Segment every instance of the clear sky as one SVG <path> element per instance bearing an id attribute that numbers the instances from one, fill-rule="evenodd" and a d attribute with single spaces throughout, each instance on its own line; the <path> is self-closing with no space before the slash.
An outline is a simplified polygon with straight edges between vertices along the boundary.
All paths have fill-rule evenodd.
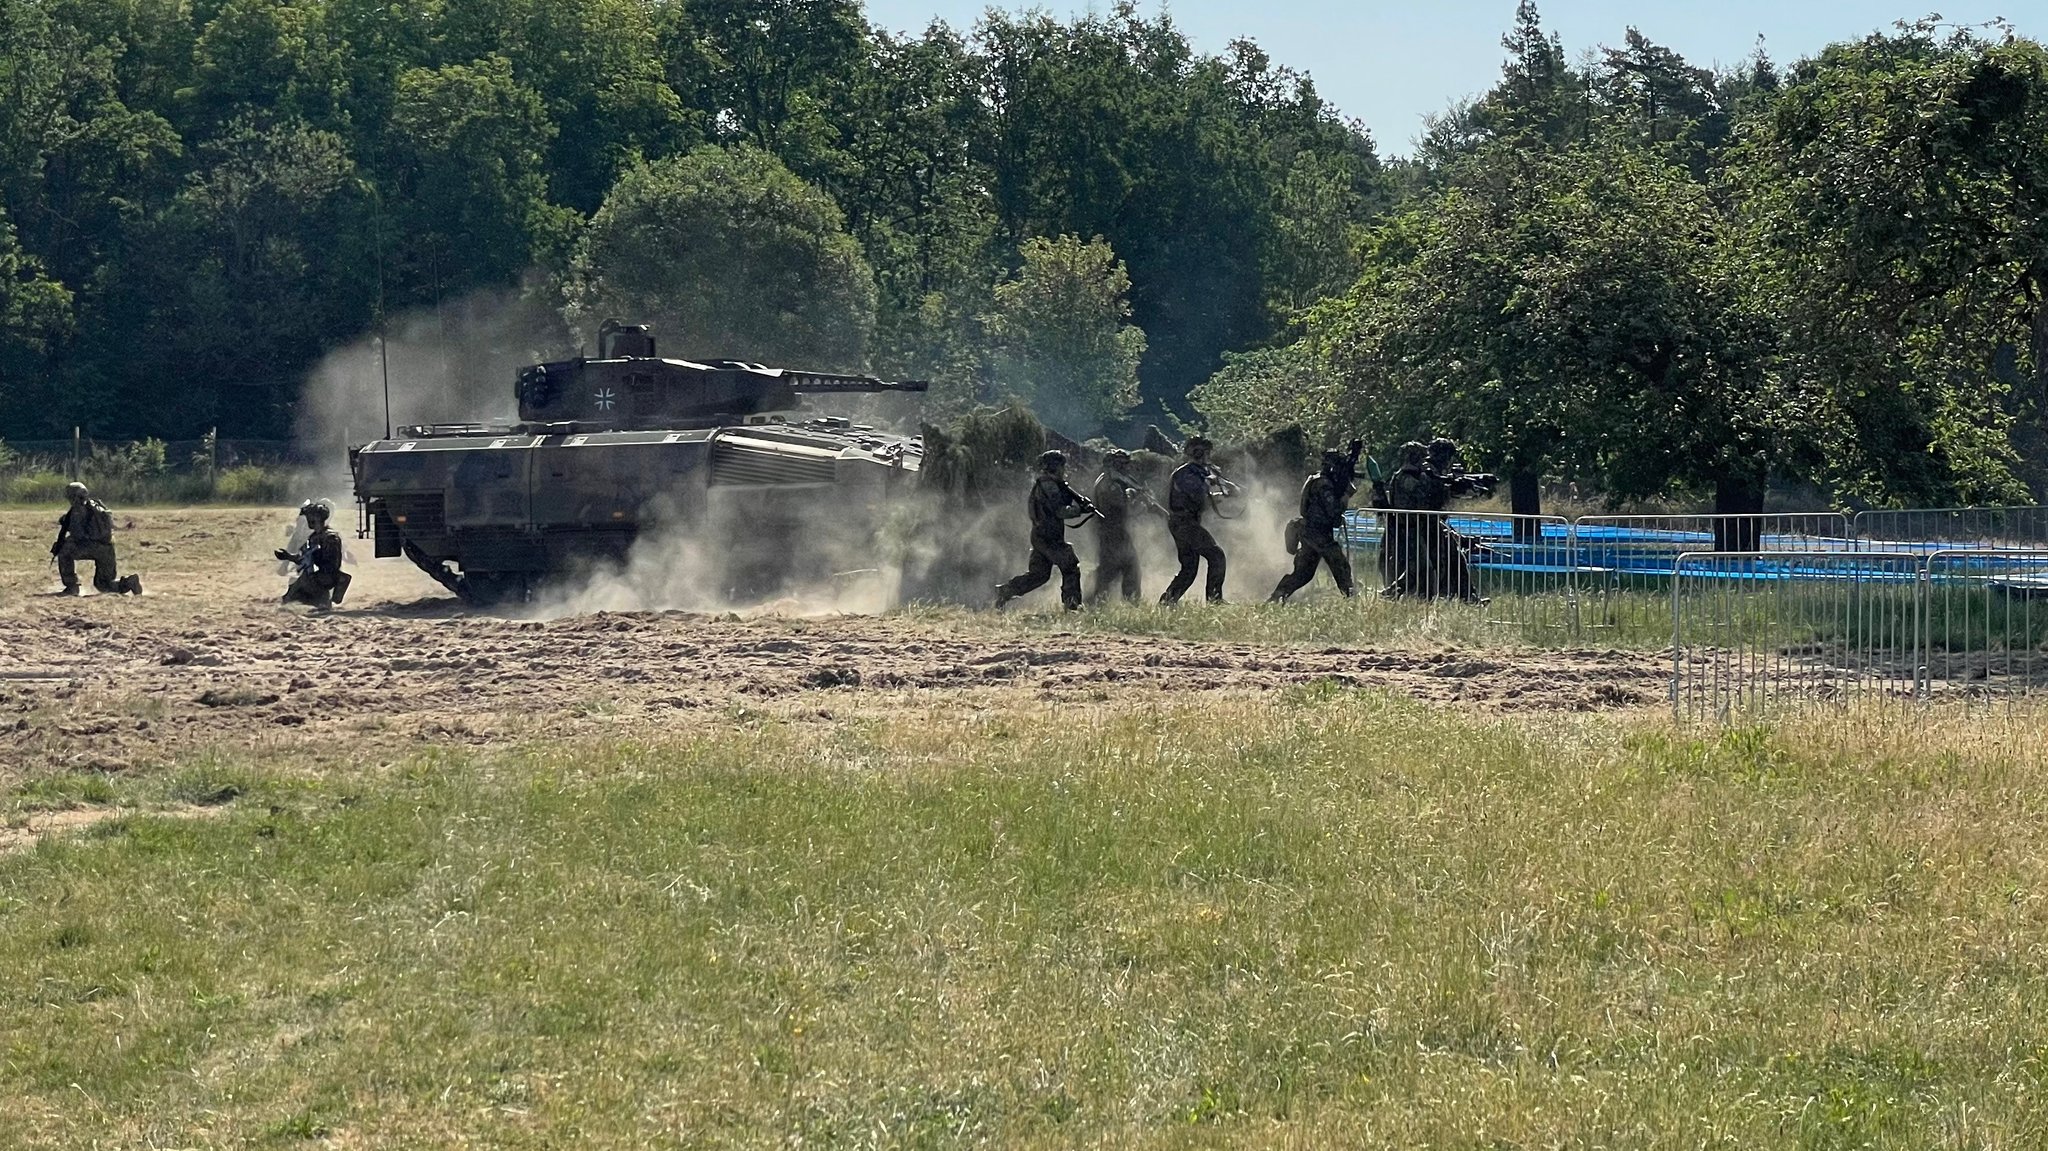
<path id="1" fill-rule="evenodd" d="M 1407 154 L 1422 128 L 1423 116 L 1490 88 L 1504 58 L 1498 39 L 1511 25 L 1517 0 L 1428 0 L 1391 3 L 1380 0 L 1177 0 L 1140 0 L 1147 16 L 1165 7 L 1202 52 L 1220 52 L 1232 38 L 1250 37 L 1277 62 L 1310 73 L 1324 99 L 1369 127 L 1383 155 Z M 1734 66 L 1749 56 L 1760 34 L 1771 57 L 1784 65 L 1829 44 L 1888 27 L 1897 19 L 1926 16 L 1932 0 L 1829 0 L 1725 0 L 1696 3 L 1607 0 L 1538 0 L 1544 26 L 1560 35 L 1568 57 L 1620 40 L 1629 25 L 1701 66 Z M 919 31 L 938 17 L 965 32 L 989 5 L 977 0 L 867 0 L 870 22 L 895 31 Z M 1938 10 L 1948 22 L 1977 24 L 2002 15 L 2023 35 L 2048 40 L 2048 0 L 1941 0 Z M 999 8 L 1042 7 L 1060 17 L 1111 10 L 1114 0 L 1048 0 L 1031 6 L 1012 1 Z"/>

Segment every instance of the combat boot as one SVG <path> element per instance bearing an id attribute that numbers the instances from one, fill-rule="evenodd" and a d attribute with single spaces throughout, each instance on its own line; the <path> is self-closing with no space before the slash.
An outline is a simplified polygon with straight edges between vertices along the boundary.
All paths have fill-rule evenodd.
<path id="1" fill-rule="evenodd" d="M 1015 597 L 1009 590 L 1007 583 L 995 585 L 995 591 L 994 610 L 1000 610 Z"/>
<path id="2" fill-rule="evenodd" d="M 73 597 L 77 597 L 82 595 L 80 586 L 74 584 L 63 587 L 57 594 L 61 596 Z"/>
<path id="3" fill-rule="evenodd" d="M 131 574 L 121 578 L 116 585 L 116 590 L 121 593 L 139 596 L 143 593 L 143 587 L 138 575 Z"/>

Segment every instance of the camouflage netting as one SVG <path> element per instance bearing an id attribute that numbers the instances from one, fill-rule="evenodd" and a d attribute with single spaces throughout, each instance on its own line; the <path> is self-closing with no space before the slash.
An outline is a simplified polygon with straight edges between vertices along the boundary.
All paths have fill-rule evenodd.
<path id="1" fill-rule="evenodd" d="M 1000 409 L 971 412 L 947 430 L 927 423 L 922 426 L 923 456 L 919 481 L 924 491 L 940 494 L 947 506 L 982 506 L 1015 488 L 1018 473 L 1029 475 L 1039 455 L 1047 449 L 1050 434 L 1028 410 L 1015 404 Z"/>

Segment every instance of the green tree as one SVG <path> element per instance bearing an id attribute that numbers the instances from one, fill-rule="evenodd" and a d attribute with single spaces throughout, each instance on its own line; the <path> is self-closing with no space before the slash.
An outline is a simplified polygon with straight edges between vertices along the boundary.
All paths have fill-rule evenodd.
<path id="1" fill-rule="evenodd" d="M 1792 406 L 1768 384 L 1754 326 L 1744 322 L 1719 242 L 1712 204 L 1683 173 L 1627 150 L 1590 149 L 1543 155 L 1497 145 L 1476 157 L 1469 186 L 1455 188 L 1382 230 L 1368 250 L 1367 271 L 1348 296 L 1317 309 L 1309 330 L 1342 381 L 1337 412 L 1382 442 L 1452 432 L 1509 474 L 1515 511 L 1534 513 L 1541 476 L 1553 469 L 1602 476 L 1614 497 L 1661 495 L 1678 485 L 1711 485 L 1731 504 L 1761 496 L 1761 477 L 1792 457 Z"/>
<path id="2" fill-rule="evenodd" d="M 21 250 L 11 222 L 0 208 L 0 414 L 41 398 L 29 395 L 33 383 L 42 380 L 48 354 L 70 324 L 71 295 L 63 286 L 48 279 L 38 261 Z"/>
<path id="3" fill-rule="evenodd" d="M 1273 202 L 1274 234 L 1266 264 L 1273 309 L 1290 323 L 1314 303 L 1348 289 L 1360 272 L 1359 250 L 1371 214 L 1367 203 L 1341 158 L 1306 150 L 1300 153 L 1276 189 Z"/>
<path id="4" fill-rule="evenodd" d="M 510 61 L 497 55 L 467 63 L 411 69 L 400 75 L 386 135 L 389 151 L 385 204 L 395 215 L 401 240 L 385 250 L 395 276 L 441 288 L 508 282 L 528 265 L 537 240 L 545 244 L 568 223 L 547 203 L 545 155 L 556 130 L 546 116 L 541 96 L 516 80 Z"/>
<path id="5" fill-rule="evenodd" d="M 108 402 L 101 410 L 76 417 L 108 435 L 196 436 L 225 416 L 282 427 L 310 352 L 358 327 L 367 316 L 354 308 L 363 272 L 333 238 L 356 225 L 359 202 L 355 167 L 341 138 L 295 119 L 265 126 L 242 118 L 196 149 L 199 166 L 172 202 L 128 231 L 128 256 L 93 300 L 96 322 L 122 321 L 131 340 L 94 342 L 74 353 L 72 369 L 106 387 Z M 177 364 L 177 386 L 167 386 L 163 364 Z M 134 355 L 137 345 L 154 350 L 149 358 Z"/>
<path id="6" fill-rule="evenodd" d="M 1327 362 L 1306 339 L 1283 347 L 1227 355 L 1224 368 L 1195 389 L 1190 398 L 1211 432 L 1226 440 L 1251 442 L 1288 426 L 1298 424 L 1312 442 L 1337 443 L 1347 438 L 1341 384 Z"/>
<path id="7" fill-rule="evenodd" d="M 1609 123 L 1624 135 L 1687 166 L 1696 178 L 1705 175 L 1712 153 L 1727 143 L 1731 130 L 1731 119 L 1721 104 L 1719 82 L 1711 71 L 1689 65 L 1679 54 L 1646 38 L 1635 27 L 1628 27 L 1622 48 L 1602 48 L 1599 75 L 1593 87 L 1608 112 Z"/>
<path id="8" fill-rule="evenodd" d="M 1500 41 L 1507 54 L 1498 83 L 1483 96 L 1431 121 L 1418 150 L 1427 167 L 1439 171 L 1451 169 L 1486 142 L 1505 142 L 1524 149 L 1557 148 L 1587 138 L 1590 112 L 1585 78 L 1569 66 L 1560 38 L 1544 30 L 1535 0 L 1519 0 L 1513 27 Z"/>
<path id="9" fill-rule="evenodd" d="M 1372 184 L 1378 175 L 1370 139 L 1324 105 L 1311 85 L 1241 41 L 1222 57 L 1200 57 L 1167 16 L 1146 20 L 1129 2 L 1063 26 L 1042 13 L 1012 18 L 992 11 L 975 31 L 989 125 L 979 145 L 1003 236 L 1015 245 L 1034 235 L 1102 235 L 1129 267 L 1134 320 L 1150 337 L 1141 371 L 1142 399 L 1154 412 L 1178 408 L 1192 387 L 1219 369 L 1224 352 L 1258 345 L 1271 338 L 1282 320 L 1274 305 L 1299 290 L 1275 291 L 1269 280 L 1301 252 L 1276 249 L 1275 194 L 1304 150 L 1344 159 L 1340 169 L 1357 184 Z"/>
<path id="10" fill-rule="evenodd" d="M 279 0 L 228 0 L 214 8 L 192 50 L 196 84 L 188 98 L 195 119 L 186 127 L 203 131 L 252 114 L 274 114 L 299 117 L 319 125 L 331 125 L 340 108 L 345 71 L 343 54 L 326 38 L 319 5 Z"/>
<path id="11" fill-rule="evenodd" d="M 708 118 L 715 141 L 726 144 L 748 143 L 773 153 L 807 178 L 821 181 L 837 169 L 835 120 L 865 65 L 868 28 L 858 0 L 692 0 L 683 13 L 692 48 L 709 66 L 699 73 L 702 89 L 687 95 Z"/>
<path id="12" fill-rule="evenodd" d="M 976 99 L 974 64 L 964 42 L 941 24 L 917 38 L 876 37 L 871 64 L 855 86 L 842 146 L 845 164 L 835 183 L 852 232 L 859 239 L 876 273 L 880 301 L 875 356 L 878 371 L 934 381 L 936 399 L 952 405 L 977 399 L 982 372 L 978 320 L 1001 269 L 996 217 L 986 193 L 989 171 L 975 154 L 975 142 L 987 123 L 985 111 Z"/>
<path id="13" fill-rule="evenodd" d="M 1786 337 L 1781 372 L 1828 401 L 1819 426 L 1827 437 L 1825 481 L 1853 501 L 1971 502 L 2025 499 L 2010 429 L 2036 427 L 2048 386 L 2048 93 L 2048 52 L 2029 40 L 1990 45 L 1964 32 L 1942 37 L 1924 25 L 1832 48 L 1799 66 L 1732 157 L 1729 182 L 1743 221 L 1755 293 Z"/>
<path id="14" fill-rule="evenodd" d="M 584 214 L 594 212 L 620 173 L 638 161 L 671 155 L 703 141 L 705 116 L 686 107 L 682 96 L 667 83 L 662 56 L 663 8 L 643 0 L 502 0 L 498 3 L 453 5 L 444 22 L 447 43 L 462 54 L 455 59 L 504 57 L 520 85 L 536 95 L 553 130 L 546 144 L 544 169 L 551 201 Z"/>
<path id="15" fill-rule="evenodd" d="M 573 263 L 567 315 L 572 326 L 588 335 L 607 316 L 652 322 L 677 353 L 836 369 L 862 368 L 875 314 L 874 278 L 834 202 L 759 148 L 705 146 L 686 155 L 635 167 L 623 176 L 592 220 Z"/>
<path id="16" fill-rule="evenodd" d="M 1054 239 L 1032 238 L 1021 247 L 1021 268 L 995 287 L 993 308 L 983 320 L 994 346 L 993 371 L 997 385 L 1025 400 L 1048 425 L 1075 436 L 1090 435 L 1137 403 L 1137 368 L 1146 346 L 1145 332 L 1130 323 L 1129 276 L 1101 236 L 1085 242 L 1069 234 Z"/>

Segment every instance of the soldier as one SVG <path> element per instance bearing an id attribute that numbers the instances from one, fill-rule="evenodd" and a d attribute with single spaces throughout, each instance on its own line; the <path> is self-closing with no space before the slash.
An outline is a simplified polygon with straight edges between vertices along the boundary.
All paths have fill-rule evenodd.
<path id="1" fill-rule="evenodd" d="M 1385 482 L 1389 513 L 1385 515 L 1380 567 L 1385 584 L 1384 594 L 1392 596 L 1421 593 L 1427 590 L 1428 539 L 1435 527 L 1430 517 L 1402 513 L 1435 510 L 1444 503 L 1439 483 L 1428 468 L 1428 448 L 1418 441 L 1410 441 L 1400 446 L 1398 468 Z"/>
<path id="2" fill-rule="evenodd" d="M 342 570 L 343 546 L 340 536 L 328 527 L 331 511 L 325 501 L 313 500 L 302 505 L 300 511 L 308 526 L 308 534 L 295 554 L 282 548 L 273 552 L 278 560 L 297 564 L 297 573 L 281 599 L 284 604 L 301 603 L 323 610 L 342 602 L 352 578 Z"/>
<path id="3" fill-rule="evenodd" d="M 1448 438 L 1438 437 L 1431 442 L 1428 448 L 1428 469 L 1444 487 L 1439 496 L 1442 506 L 1433 510 L 1448 510 L 1450 498 L 1472 495 L 1490 495 L 1498 483 L 1497 476 L 1487 473 L 1465 473 L 1458 466 L 1458 444 Z"/>
<path id="4" fill-rule="evenodd" d="M 1029 496 L 1028 505 L 1031 523 L 1031 558 L 1026 572 L 996 587 L 995 607 L 1001 609 L 1007 602 L 1046 584 L 1054 567 L 1061 571 L 1061 599 L 1064 610 L 1077 611 L 1082 603 L 1078 557 L 1065 539 L 1067 509 L 1075 507 L 1092 514 L 1096 511 L 1093 503 L 1070 487 L 1065 480 L 1065 453 L 1053 449 L 1040 456 L 1040 473 Z"/>
<path id="5" fill-rule="evenodd" d="M 1304 483 L 1300 499 L 1300 525 L 1293 570 L 1281 578 L 1267 602 L 1284 602 L 1294 593 L 1312 581 L 1319 565 L 1327 565 L 1341 594 L 1350 599 L 1355 593 L 1350 562 L 1338 534 L 1344 524 L 1344 511 L 1356 487 L 1357 464 L 1363 445 L 1362 440 L 1353 440 L 1348 454 L 1333 450 L 1323 452 L 1321 470 Z"/>
<path id="6" fill-rule="evenodd" d="M 73 597 L 81 593 L 76 566 L 79 559 L 91 559 L 94 565 L 93 585 L 102 594 L 141 594 L 142 586 L 138 576 L 119 577 L 116 556 L 112 541 L 113 524 L 110 513 L 100 502 L 91 498 L 87 486 L 74 480 L 65 487 L 71 505 L 60 519 L 58 535 L 50 550 L 56 561 L 63 586 L 61 594 Z"/>
<path id="7" fill-rule="evenodd" d="M 1129 531 L 1128 518 L 1133 505 L 1162 513 L 1166 510 L 1126 474 L 1132 458 L 1127 451 L 1117 448 L 1106 453 L 1104 469 L 1093 486 L 1092 497 L 1099 518 L 1098 539 L 1098 561 L 1089 598 L 1090 603 L 1100 602 L 1120 580 L 1122 597 L 1128 602 L 1136 602 L 1141 594 L 1141 579 L 1137 552 Z"/>
<path id="8" fill-rule="evenodd" d="M 1428 562 L 1429 594 L 1436 596 L 1453 596 L 1469 602 L 1485 603 L 1473 588 L 1469 555 L 1472 544 L 1443 518 L 1437 517 L 1431 539 L 1433 550 Z M 1436 504 L 1429 510 L 1448 511 L 1452 498 L 1491 494 L 1497 483 L 1495 475 L 1466 473 L 1458 465 L 1458 445 L 1448 438 L 1437 437 L 1428 446 L 1428 471 L 1436 483 L 1431 493 Z"/>
<path id="9" fill-rule="evenodd" d="M 1229 494 L 1232 488 L 1207 463 L 1214 444 L 1200 435 L 1190 437 L 1182 449 L 1188 460 L 1173 473 L 1169 486 L 1168 527 L 1175 544 L 1180 568 L 1159 601 L 1163 605 L 1173 606 L 1192 585 L 1202 561 L 1207 560 L 1206 600 L 1214 605 L 1222 603 L 1226 569 L 1226 555 L 1200 520 L 1215 496 Z"/>

